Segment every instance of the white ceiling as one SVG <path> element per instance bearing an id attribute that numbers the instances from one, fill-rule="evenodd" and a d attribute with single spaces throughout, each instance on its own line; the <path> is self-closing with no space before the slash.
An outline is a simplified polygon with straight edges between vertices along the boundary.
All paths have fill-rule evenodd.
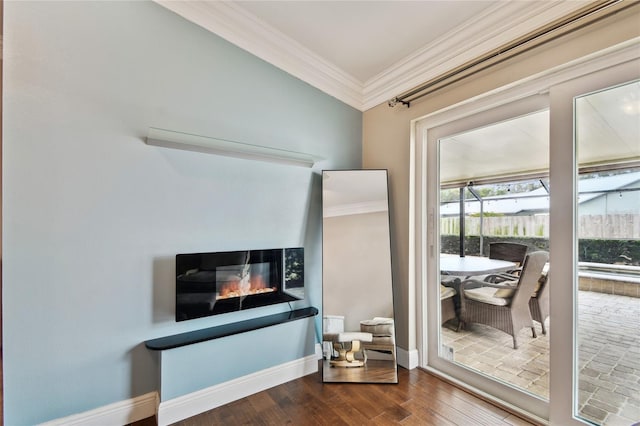
<path id="1" fill-rule="evenodd" d="M 585 6 L 587 1 L 516 1 L 496 0 L 351 1 L 275 1 L 155 0 L 156 2 L 319 89 L 356 108 L 363 111 L 383 103 L 399 94 Z"/>
<path id="2" fill-rule="evenodd" d="M 307 1 L 300 2 L 287 1 L 242 1 L 239 5 L 268 24 L 282 32 L 360 81 L 366 82 L 432 41 L 440 38 L 496 3 L 495 1 Z"/>
<path id="3" fill-rule="evenodd" d="M 544 110 L 449 137 L 440 140 L 440 181 L 445 184 L 474 181 L 500 176 L 508 176 L 526 173 L 547 172 L 549 165 L 549 115 L 548 110 Z"/>
<path id="4" fill-rule="evenodd" d="M 440 139 L 440 179 L 443 184 L 461 183 L 482 179 L 494 179 L 501 176 L 513 176 L 525 174 L 546 174 L 549 167 L 549 111 L 545 110 Z M 579 167 L 602 166 L 614 164 L 628 164 L 640 162 L 640 82 L 636 81 L 576 98 L 576 137 Z"/>

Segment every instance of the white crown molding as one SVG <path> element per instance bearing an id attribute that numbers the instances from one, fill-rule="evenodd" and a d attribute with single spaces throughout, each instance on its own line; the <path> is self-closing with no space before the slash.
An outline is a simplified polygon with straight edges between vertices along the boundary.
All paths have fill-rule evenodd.
<path id="1" fill-rule="evenodd" d="M 398 62 L 376 76 L 364 83 L 363 110 L 367 110 L 440 75 L 510 42 L 583 7 L 585 2 L 505 2 L 489 8 L 482 13 Z"/>
<path id="2" fill-rule="evenodd" d="M 361 110 L 363 103 L 363 85 L 358 80 L 289 37 L 262 21 L 257 17 L 233 2 L 221 1 L 187 1 L 153 0 L 157 3 L 190 21 L 216 34 L 226 40 L 328 94 L 357 109 Z"/>
<path id="3" fill-rule="evenodd" d="M 186 1 L 154 0 L 155 2 L 194 23 L 212 32 L 239 47 L 347 104 L 361 111 L 366 111 L 445 72 L 465 63 L 568 14 L 584 6 L 584 1 L 561 1 L 529 2 L 515 1 L 501 2 L 398 62 L 366 82 L 362 82 L 263 21 L 243 8 L 240 3 L 224 1 Z"/>

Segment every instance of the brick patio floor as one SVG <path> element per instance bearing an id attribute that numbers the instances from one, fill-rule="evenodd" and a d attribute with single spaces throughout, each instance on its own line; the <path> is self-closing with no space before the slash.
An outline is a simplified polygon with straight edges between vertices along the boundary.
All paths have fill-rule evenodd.
<path id="1" fill-rule="evenodd" d="M 615 426 L 622 425 L 629 426 L 640 421 L 640 299 L 631 297 L 584 291 L 579 291 L 579 376 L 578 385 L 579 411 L 581 416 L 598 424 Z M 455 324 L 447 323 L 442 328 L 443 344 L 453 348 L 455 361 L 544 398 L 549 398 L 549 337 L 541 334 L 541 326 L 535 322 L 537 338 L 532 337 L 530 330 L 522 329 L 518 336 L 520 349 L 513 349 L 511 336 L 498 330 L 479 324 L 468 325 L 466 330 L 455 332 L 453 328 Z M 552 329 L 548 318 L 546 330 Z"/>

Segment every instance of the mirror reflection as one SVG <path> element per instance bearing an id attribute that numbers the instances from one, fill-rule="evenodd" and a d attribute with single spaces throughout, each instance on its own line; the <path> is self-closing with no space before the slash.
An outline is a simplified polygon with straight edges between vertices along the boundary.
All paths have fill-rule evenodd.
<path id="1" fill-rule="evenodd" d="M 323 382 L 336 382 L 397 383 L 396 354 L 392 286 L 387 178 L 387 170 L 341 170 L 323 172 Z"/>

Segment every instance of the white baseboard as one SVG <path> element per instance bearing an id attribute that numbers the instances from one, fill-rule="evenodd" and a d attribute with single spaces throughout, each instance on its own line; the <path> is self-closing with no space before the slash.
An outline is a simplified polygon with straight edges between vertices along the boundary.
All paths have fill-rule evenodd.
<path id="1" fill-rule="evenodd" d="M 321 346 L 317 344 L 315 354 L 261 371 L 224 383 L 164 402 L 160 403 L 158 392 L 153 392 L 81 413 L 53 420 L 40 424 L 40 426 L 89 426 L 124 425 L 157 415 L 158 425 L 167 425 L 209 410 L 283 383 L 314 373 L 318 371 L 318 359 L 322 358 Z"/>
<path id="2" fill-rule="evenodd" d="M 160 426 L 171 424 L 264 390 L 313 373 L 318 371 L 318 356 L 314 354 L 301 359 L 296 360 L 264 370 L 242 377 L 160 403 L 158 409 L 157 419 Z"/>
<path id="3" fill-rule="evenodd" d="M 408 351 L 400 347 L 397 347 L 397 362 L 400 366 L 410 370 L 417 368 L 419 364 L 418 359 L 419 361 L 418 350 L 414 349 Z"/>
<path id="4" fill-rule="evenodd" d="M 52 426 L 93 425 L 97 426 L 110 425 L 123 425 L 138 421 L 155 415 L 157 410 L 159 398 L 158 393 L 154 391 L 137 397 L 107 405 L 93 410 L 46 422 L 41 424 L 41 426 Z"/>

